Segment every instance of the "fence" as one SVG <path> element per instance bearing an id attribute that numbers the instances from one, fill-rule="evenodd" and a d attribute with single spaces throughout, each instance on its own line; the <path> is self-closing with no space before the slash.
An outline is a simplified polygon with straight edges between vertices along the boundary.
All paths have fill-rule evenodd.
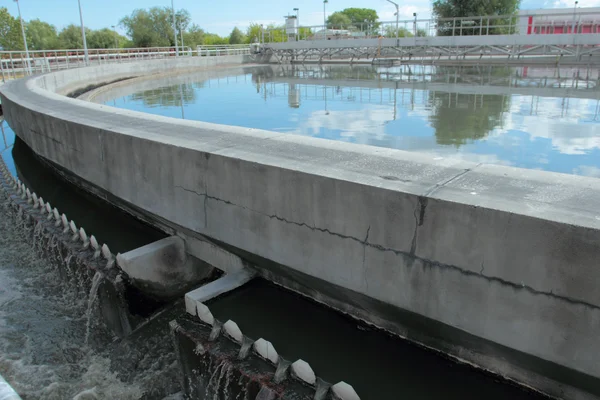
<path id="1" fill-rule="evenodd" d="M 155 48 L 101 49 L 89 49 L 87 63 L 83 49 L 70 49 L 35 51 L 0 51 L 0 70 L 2 81 L 20 78 L 29 75 L 79 67 L 90 65 L 168 58 L 178 56 L 175 47 L 153 47 Z M 218 56 L 240 54 L 250 54 L 250 45 L 240 46 L 220 46 L 213 48 L 209 46 L 203 46 L 207 48 L 193 50 L 189 47 L 179 48 L 179 55 L 187 57 L 196 56 Z"/>
<path id="2" fill-rule="evenodd" d="M 198 46 L 196 51 L 199 56 L 215 56 L 238 55 L 243 55 L 250 54 L 252 50 L 253 45 L 239 44 L 241 45 L 206 45 Z"/>
<path id="3" fill-rule="evenodd" d="M 561 10 L 547 13 L 533 13 L 522 12 L 517 15 L 485 16 L 477 16 L 456 18 L 424 19 L 414 19 L 398 21 L 390 21 L 370 23 L 366 22 L 343 25 L 334 24 L 299 27 L 294 30 L 292 34 L 287 34 L 285 28 L 266 30 L 261 34 L 262 42 L 266 43 L 305 40 L 359 39 L 385 37 L 391 38 L 398 37 L 429 36 L 462 36 L 485 35 L 518 35 L 575 33 L 579 34 L 600 33 L 600 13 L 591 11 L 567 11 Z"/>

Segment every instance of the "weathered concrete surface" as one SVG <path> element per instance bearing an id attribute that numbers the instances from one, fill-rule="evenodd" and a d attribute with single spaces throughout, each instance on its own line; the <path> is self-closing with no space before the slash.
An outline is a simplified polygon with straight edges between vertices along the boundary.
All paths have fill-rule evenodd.
<path id="1" fill-rule="evenodd" d="M 73 173 L 82 185 L 139 212 L 147 218 L 191 236 L 202 235 L 258 266 L 261 274 L 358 317 L 559 397 L 586 398 L 600 395 L 600 348 L 596 342 L 600 326 L 600 276 L 596 261 L 600 251 L 600 181 L 596 179 L 434 158 L 426 155 L 229 126 L 177 120 L 68 99 L 58 94 L 85 84 L 111 81 L 118 77 L 174 70 L 176 59 L 97 67 L 55 73 L 10 83 L 0 89 L 6 119 L 17 134 L 40 155 Z M 210 62 L 196 57 L 183 62 L 182 70 Z"/>
<path id="2" fill-rule="evenodd" d="M 220 278 L 185 294 L 185 303 L 187 312 L 192 315 L 197 315 L 197 310 L 198 304 L 214 298 L 220 295 L 238 288 L 248 282 L 255 276 L 254 272 L 247 269 L 242 269 L 236 272 L 227 274 Z"/>
<path id="3" fill-rule="evenodd" d="M 214 273 L 214 269 L 204 262 L 188 255 L 185 250 L 185 243 L 180 237 L 172 236 L 149 244 L 123 254 L 119 254 L 116 258 L 120 267 L 128 276 L 132 284 L 139 289 L 160 299 L 169 299 L 183 295 L 187 290 L 208 278 Z"/>

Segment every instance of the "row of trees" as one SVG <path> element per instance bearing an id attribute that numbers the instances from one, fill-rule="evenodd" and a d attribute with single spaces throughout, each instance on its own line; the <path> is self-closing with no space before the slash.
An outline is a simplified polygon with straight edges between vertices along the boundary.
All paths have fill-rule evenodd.
<path id="1" fill-rule="evenodd" d="M 435 0 L 433 3 L 433 10 L 434 18 L 438 19 L 437 30 L 437 34 L 441 36 L 462 35 L 478 35 L 482 33 L 489 34 L 506 34 L 515 33 L 516 18 L 520 5 L 520 0 Z M 451 18 L 474 17 L 478 16 L 498 16 L 507 18 L 496 18 L 491 21 L 492 28 L 487 29 L 484 31 L 479 29 L 478 26 L 486 24 L 486 20 L 482 18 L 452 21 Z"/>
<path id="2" fill-rule="evenodd" d="M 58 32 L 55 26 L 41 20 L 37 19 L 26 22 L 25 29 L 29 50 L 65 49 L 78 48 L 82 48 L 83 44 L 80 26 L 71 24 Z M 11 15 L 6 8 L 0 8 L 0 47 L 6 50 L 24 50 L 23 37 L 19 20 Z M 122 47 L 126 46 L 129 42 L 127 38 L 117 34 L 114 30 L 103 28 L 105 29 L 95 30 L 86 29 L 86 37 L 89 48 L 104 48 L 117 46 Z"/>
<path id="3" fill-rule="evenodd" d="M 169 7 L 153 7 L 148 9 L 138 9 L 120 20 L 119 25 L 126 30 L 127 37 L 117 34 L 113 29 L 86 30 L 87 45 L 91 48 L 126 47 L 147 47 L 174 46 L 173 13 Z M 459 33 L 465 35 L 480 34 L 479 30 L 468 26 L 482 21 L 445 21 L 449 18 L 489 15 L 514 16 L 518 10 L 521 0 L 434 0 L 433 5 L 433 16 L 438 19 L 437 35 L 450 35 Z M 245 32 L 235 27 L 227 37 L 205 31 L 196 24 L 192 23 L 190 13 L 183 8 L 175 13 L 175 22 L 179 43 L 182 38 L 184 44 L 193 48 L 199 45 L 242 44 L 262 40 L 264 32 L 269 32 L 265 39 L 273 41 L 285 41 L 284 25 L 269 25 L 264 27 L 257 24 L 251 24 Z M 59 31 L 52 24 L 36 19 L 27 22 L 25 27 L 28 45 L 31 50 L 63 49 L 82 48 L 83 44 L 79 26 L 72 24 Z M 386 26 L 382 30 L 377 13 L 374 9 L 360 8 L 348 8 L 331 14 L 327 20 L 327 27 L 331 29 L 343 29 L 371 34 L 382 34 L 388 37 L 396 37 L 395 26 Z M 5 50 L 23 50 L 23 40 L 19 20 L 10 14 L 6 7 L 0 7 L 0 47 Z M 496 19 L 494 28 L 485 30 L 486 34 L 513 33 L 504 28 L 496 26 L 503 22 Z M 398 37 L 412 37 L 415 31 L 399 27 Z M 307 28 L 300 28 L 300 37 L 307 37 L 313 33 Z M 417 36 L 423 36 L 427 34 L 424 30 L 417 30 Z M 504 26 L 515 25 L 508 17 Z"/>

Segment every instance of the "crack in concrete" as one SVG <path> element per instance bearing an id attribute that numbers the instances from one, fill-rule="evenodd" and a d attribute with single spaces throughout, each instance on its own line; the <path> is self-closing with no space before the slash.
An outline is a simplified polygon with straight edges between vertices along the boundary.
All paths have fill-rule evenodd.
<path id="1" fill-rule="evenodd" d="M 260 211 L 251 209 L 245 206 L 235 204 L 230 201 L 222 199 L 179 186 L 174 186 L 180 189 L 206 198 L 212 200 L 243 209 L 285 223 L 307 228 L 311 230 L 329 234 L 333 236 L 357 242 L 366 247 L 369 247 L 384 252 L 391 252 L 398 256 L 406 258 L 413 261 L 419 261 L 427 267 L 435 267 L 441 269 L 446 269 L 455 271 L 463 275 L 483 279 L 513 288 L 515 290 L 524 290 L 532 294 L 546 296 L 567 302 L 571 304 L 580 305 L 587 307 L 591 309 L 600 311 L 600 307 L 591 303 L 566 296 L 538 290 L 523 283 L 518 284 L 498 277 L 484 275 L 479 272 L 475 272 L 463 269 L 455 265 L 445 264 L 432 260 L 416 256 L 411 247 L 411 252 L 403 251 L 368 242 L 367 238 L 363 240 L 355 237 L 333 232 L 326 228 L 314 227 L 302 222 L 291 221 L 276 215 L 267 214 Z M 415 219 L 417 227 L 419 226 L 417 211 L 420 213 L 420 208 L 415 209 Z M 466 170 L 452 179 L 455 179 L 470 171 Z"/>
<path id="2" fill-rule="evenodd" d="M 371 228 L 371 225 L 369 225 L 364 242 L 363 249 L 363 259 L 362 263 L 363 269 L 363 279 L 367 293 L 368 293 L 368 267 L 366 264 L 366 253 L 368 240 Z"/>
<path id="3" fill-rule="evenodd" d="M 445 186 L 458 179 L 469 172 L 470 172 L 475 169 L 482 165 L 482 163 L 478 164 L 472 168 L 467 168 L 443 182 L 439 183 L 437 183 L 433 186 L 424 192 L 421 196 L 424 197 L 428 197 L 430 196 L 439 189 Z"/>

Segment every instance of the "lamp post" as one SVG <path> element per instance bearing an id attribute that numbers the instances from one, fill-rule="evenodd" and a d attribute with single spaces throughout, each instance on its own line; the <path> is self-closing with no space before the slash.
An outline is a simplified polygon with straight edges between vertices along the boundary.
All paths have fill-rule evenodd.
<path id="1" fill-rule="evenodd" d="M 175 15 L 174 4 L 173 0 L 171 0 L 172 12 L 173 28 L 174 36 L 174 40 L 176 52 L 176 57 L 180 56 L 179 55 L 179 52 L 177 34 L 176 19 Z"/>
<path id="2" fill-rule="evenodd" d="M 416 39 L 417 35 L 417 12 L 413 13 L 414 19 L 413 28 L 414 32 L 414 36 Z"/>
<path id="3" fill-rule="evenodd" d="M 396 37 L 398 40 L 399 36 L 399 5 L 396 3 L 390 0 L 387 0 L 387 1 L 395 6 L 396 10 Z"/>
<path id="4" fill-rule="evenodd" d="M 119 48 L 118 43 L 117 36 L 116 27 L 117 26 L 113 25 L 111 26 L 114 32 L 115 45 L 115 49 Z"/>
<path id="5" fill-rule="evenodd" d="M 576 19 L 576 10 L 578 3 L 578 1 L 575 1 L 574 4 L 573 22 L 572 25 L 572 32 L 570 33 L 574 34 L 575 33 Z"/>
<path id="6" fill-rule="evenodd" d="M 80 19 L 82 33 L 82 37 L 84 49 L 84 54 L 85 66 L 89 65 L 89 57 L 86 37 L 84 24 L 81 6 L 81 0 L 78 0 Z"/>
<path id="7" fill-rule="evenodd" d="M 32 73 L 31 66 L 29 57 L 28 46 L 25 32 L 23 20 L 21 14 L 19 0 L 14 0 L 17 4 L 19 16 L 21 27 L 26 55 L 26 61 L 28 73 L 30 76 Z"/>
<path id="8" fill-rule="evenodd" d="M 326 24 L 326 5 L 328 2 L 328 0 L 323 0 L 324 18 L 324 32 L 326 36 L 327 25 Z"/>
<path id="9" fill-rule="evenodd" d="M 294 8 L 292 9 L 296 12 L 296 16 L 297 32 L 297 40 L 300 40 L 300 31 L 299 14 L 299 8 Z"/>

